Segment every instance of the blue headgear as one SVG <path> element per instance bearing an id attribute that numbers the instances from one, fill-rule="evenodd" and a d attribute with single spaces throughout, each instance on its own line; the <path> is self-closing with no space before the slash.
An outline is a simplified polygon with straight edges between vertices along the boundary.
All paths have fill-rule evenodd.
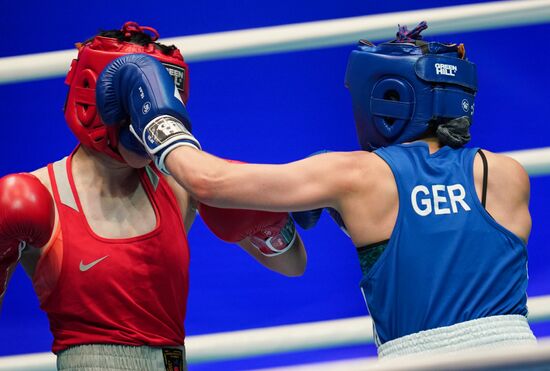
<path id="1" fill-rule="evenodd" d="M 466 116 L 471 119 L 474 111 L 474 99 L 477 88 L 477 75 L 475 65 L 464 58 L 464 48 L 462 44 L 445 44 L 434 42 L 423 42 L 419 33 L 428 26 L 423 22 L 411 32 L 407 30 L 406 26 L 400 27 L 396 40 L 376 46 L 368 41 L 360 41 L 357 50 L 352 51 L 348 63 L 345 80 L 346 87 L 350 90 L 359 141 L 363 150 L 370 150 L 389 145 L 419 139 L 428 129 L 430 121 L 445 118 L 450 119 Z"/>

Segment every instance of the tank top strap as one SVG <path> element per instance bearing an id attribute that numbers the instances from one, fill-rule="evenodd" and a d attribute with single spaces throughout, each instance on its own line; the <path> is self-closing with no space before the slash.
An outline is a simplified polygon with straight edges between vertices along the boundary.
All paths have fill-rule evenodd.
<path id="1" fill-rule="evenodd" d="M 181 222 L 183 223 L 182 212 L 179 207 L 179 203 L 175 194 L 171 186 L 160 171 L 154 165 L 149 165 L 144 168 L 139 170 L 143 185 L 148 188 L 150 194 L 154 197 L 158 197 L 167 198 L 170 206 L 177 214 L 181 218 Z"/>
<path id="2" fill-rule="evenodd" d="M 48 165 L 48 170 L 54 198 L 58 204 L 62 204 L 71 208 L 78 212 L 79 211 L 75 197 L 70 184 L 67 168 L 68 160 L 68 156 L 62 159 Z"/>
<path id="3" fill-rule="evenodd" d="M 474 147 L 470 148 L 462 148 L 461 152 L 459 154 L 462 164 L 464 170 L 467 175 L 471 176 L 472 180 L 473 178 L 473 167 L 475 158 L 480 149 L 479 147 Z"/>
<path id="4" fill-rule="evenodd" d="M 154 168 L 149 165 L 145 167 L 144 176 L 144 178 L 149 185 L 151 186 L 152 190 L 156 192 L 157 189 L 161 181 L 162 177 L 159 173 L 155 172 Z"/>

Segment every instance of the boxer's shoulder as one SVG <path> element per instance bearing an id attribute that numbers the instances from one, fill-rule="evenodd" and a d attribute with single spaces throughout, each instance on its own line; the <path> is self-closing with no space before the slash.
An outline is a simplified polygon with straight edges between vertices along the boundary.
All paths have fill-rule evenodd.
<path id="1" fill-rule="evenodd" d="M 351 180 L 356 187 L 360 189 L 365 189 L 365 187 L 373 191 L 376 189 L 386 189 L 386 182 L 394 183 L 393 174 L 391 169 L 387 163 L 380 157 L 373 152 L 363 151 L 348 152 L 346 170 L 352 172 L 353 176 Z"/>
<path id="2" fill-rule="evenodd" d="M 180 204 L 182 202 L 187 202 L 189 198 L 189 196 L 186 190 L 177 183 L 177 182 L 172 176 L 164 174 L 161 174 L 162 177 L 168 185 L 170 189 Z"/>
<path id="3" fill-rule="evenodd" d="M 354 151 L 352 152 L 342 152 L 337 174 L 344 179 L 340 188 L 340 192 L 341 196 L 350 202 L 362 205 L 368 204 L 370 208 L 374 209 L 379 206 L 385 210 L 390 209 L 383 205 L 394 204 L 394 199 L 397 200 L 397 190 L 395 181 L 392 170 L 386 162 L 373 152 L 363 151 Z"/>
<path id="4" fill-rule="evenodd" d="M 52 188 L 47 166 L 44 167 L 40 168 L 30 172 L 30 174 L 31 174 L 38 178 L 43 185 L 47 188 L 51 195 L 52 193 L 53 195 Z"/>
<path id="5" fill-rule="evenodd" d="M 486 150 L 482 150 L 487 162 L 486 183 L 486 209 L 491 216 L 500 224 L 518 236 L 525 241 L 527 241 L 531 228 L 531 220 L 529 212 L 530 183 L 528 174 L 518 161 L 506 155 L 492 153 Z M 482 192 L 483 188 L 484 168 L 482 156 L 479 153 L 474 160 L 474 177 L 478 196 L 482 201 L 483 197 Z"/>
<path id="6" fill-rule="evenodd" d="M 35 270 L 40 258 L 44 252 L 49 250 L 50 245 L 52 245 L 54 241 L 50 241 L 44 248 L 40 249 L 30 249 L 28 248 L 24 250 L 21 256 L 20 263 L 31 280 L 34 275 Z M 30 172 L 30 174 L 34 175 L 48 190 L 50 194 L 53 197 L 52 187 L 48 172 L 48 167 L 46 166 Z M 55 217 L 54 228 L 54 233 L 59 227 L 59 222 L 57 208 L 54 202 Z"/>
<path id="7" fill-rule="evenodd" d="M 177 182 L 171 175 L 162 174 L 163 179 L 165 180 L 177 201 L 179 207 L 183 218 L 185 230 L 188 232 L 190 228 L 194 221 L 198 205 L 196 200 L 192 198 L 186 190 L 181 186 Z"/>
<path id="8" fill-rule="evenodd" d="M 49 192 L 53 199 L 54 195 L 52 183 L 49 175 L 48 166 L 45 166 L 30 172 L 30 174 L 34 175 L 46 188 Z M 54 202 L 55 217 L 56 229 L 59 222 L 59 217 L 57 207 L 57 206 Z"/>
<path id="9" fill-rule="evenodd" d="M 487 170 L 489 190 L 493 189 L 500 190 L 509 197 L 515 195 L 522 197 L 529 193 L 530 183 L 528 174 L 521 164 L 515 159 L 507 155 L 494 153 L 484 149 L 482 150 L 487 162 Z M 479 153 L 474 160 L 474 175 L 477 181 L 483 177 L 484 166 L 482 157 Z"/>

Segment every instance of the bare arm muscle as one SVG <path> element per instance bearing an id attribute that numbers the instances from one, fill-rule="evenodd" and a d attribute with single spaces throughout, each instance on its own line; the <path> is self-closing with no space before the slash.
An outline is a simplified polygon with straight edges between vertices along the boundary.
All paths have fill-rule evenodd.
<path id="1" fill-rule="evenodd" d="M 187 147 L 178 147 L 168 156 L 167 164 L 175 179 L 197 199 L 207 204 L 218 207 L 258 209 L 272 211 L 298 211 L 336 205 L 340 196 L 352 187 L 361 169 L 357 164 L 358 152 L 332 152 L 281 165 L 245 164 L 234 164 L 200 151 Z"/>

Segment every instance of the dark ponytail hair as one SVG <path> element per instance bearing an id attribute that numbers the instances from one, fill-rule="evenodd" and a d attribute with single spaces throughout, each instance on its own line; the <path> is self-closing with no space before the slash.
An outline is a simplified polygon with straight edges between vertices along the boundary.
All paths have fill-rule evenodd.
<path id="1" fill-rule="evenodd" d="M 433 121 L 430 124 L 430 129 L 429 131 L 433 136 L 437 137 L 442 146 L 447 145 L 453 148 L 458 148 L 463 146 L 471 140 L 470 127 L 472 122 L 468 116 L 463 116 L 458 118 Z"/>

